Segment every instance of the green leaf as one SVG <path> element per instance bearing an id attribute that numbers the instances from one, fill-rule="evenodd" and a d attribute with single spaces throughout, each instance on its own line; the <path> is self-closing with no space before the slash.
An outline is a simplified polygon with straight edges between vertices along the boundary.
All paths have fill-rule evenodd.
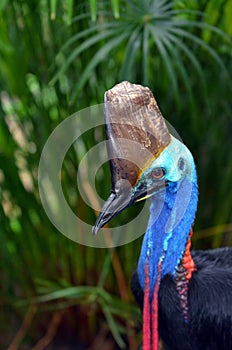
<path id="1" fill-rule="evenodd" d="M 97 13 L 97 1 L 95 0 L 89 0 L 90 5 L 91 17 L 93 21 L 96 21 Z"/>
<path id="2" fill-rule="evenodd" d="M 69 0 L 67 1 L 68 11 L 68 24 L 71 24 L 72 19 L 73 15 L 73 7 L 74 3 L 73 5 L 74 0 Z"/>
<path id="3" fill-rule="evenodd" d="M 111 314 L 107 306 L 102 305 L 102 309 L 106 318 L 108 325 L 109 326 L 112 333 L 118 345 L 121 349 L 124 349 L 126 345 L 122 338 L 118 329 L 118 326 Z"/>
<path id="4" fill-rule="evenodd" d="M 143 48 L 142 55 L 143 73 L 143 83 L 144 85 L 148 85 L 149 83 L 149 74 L 148 76 L 149 68 L 149 58 L 150 54 L 149 45 L 149 32 L 147 24 L 145 24 L 143 32 Z"/>
<path id="5" fill-rule="evenodd" d="M 65 43 L 60 50 L 60 53 L 64 52 L 66 50 L 73 44 L 77 41 L 81 39 L 83 40 L 86 36 L 88 38 L 90 34 L 97 32 L 103 33 L 106 29 L 112 28 L 110 29 L 116 28 L 120 28 L 120 25 L 117 23 L 111 22 L 107 22 L 99 26 L 98 24 L 86 29 L 71 36 Z"/>
<path id="6" fill-rule="evenodd" d="M 139 26 L 134 30 L 130 36 L 130 38 L 126 46 L 124 62 L 123 62 L 120 74 L 120 81 L 123 80 L 128 80 L 130 81 L 134 79 L 134 75 L 136 72 L 135 65 L 134 65 L 136 58 L 136 54 L 141 44 L 141 27 Z"/>
<path id="7" fill-rule="evenodd" d="M 151 25 L 148 26 L 149 30 L 151 33 L 153 37 L 154 41 L 161 56 L 165 66 L 166 66 L 167 72 L 171 81 L 177 101 L 180 102 L 178 90 L 177 78 L 174 67 L 171 61 L 170 56 L 168 53 L 167 49 L 165 47 L 163 42 L 164 34 L 162 31 L 155 27 Z"/>
<path id="8" fill-rule="evenodd" d="M 7 4 L 8 0 L 1 0 L 0 3 L 0 15 L 1 13 L 5 8 Z"/>
<path id="9" fill-rule="evenodd" d="M 57 4 L 57 0 L 50 0 L 50 16 L 52 20 L 55 20 L 56 16 L 56 10 Z"/>
<path id="10" fill-rule="evenodd" d="M 206 43 L 201 39 L 194 35 L 180 28 L 170 28 L 170 31 L 175 34 L 177 34 L 181 36 L 189 39 L 193 42 L 197 43 L 200 47 L 206 50 L 214 59 L 226 74 L 228 75 L 226 69 L 226 68 L 222 60 L 215 50 L 213 49 Z"/>
<path id="11" fill-rule="evenodd" d="M 120 17 L 119 4 L 119 0 L 111 0 L 112 7 L 114 15 L 115 18 L 119 18 Z"/>
<path id="12" fill-rule="evenodd" d="M 76 287 L 71 287 L 63 289 L 60 289 L 50 293 L 43 295 L 31 298 L 29 300 L 25 300 L 18 303 L 24 303 L 33 302 L 40 303 L 52 301 L 64 298 L 67 299 L 71 298 L 74 299 L 82 299 L 86 300 L 91 296 L 97 297 L 99 289 L 98 287 L 78 286 Z"/>
<path id="13" fill-rule="evenodd" d="M 225 24 L 226 30 L 229 36 L 232 37 L 232 31 L 231 20 L 232 6 L 232 2 L 229 0 L 227 0 L 227 1 L 224 7 L 224 12 Z"/>
<path id="14" fill-rule="evenodd" d="M 85 41 L 81 44 L 75 49 L 73 50 L 71 54 L 63 64 L 59 70 L 55 75 L 50 82 L 51 85 L 55 84 L 62 74 L 67 70 L 70 65 L 77 57 L 79 55 L 83 52 L 102 40 L 111 37 L 109 36 L 114 36 L 116 33 L 115 29 L 111 29 L 113 30 L 106 30 L 100 33 L 93 36 L 89 39 Z M 81 35 L 83 33 L 80 33 L 80 37 Z M 85 33 L 86 35 L 86 30 Z"/>
<path id="15" fill-rule="evenodd" d="M 104 60 L 111 50 L 117 46 L 117 45 L 121 44 L 124 39 L 128 36 L 128 32 L 124 32 L 124 33 L 115 38 L 112 39 L 100 49 L 97 52 L 93 57 L 88 64 L 80 77 L 77 87 L 74 91 L 74 92 L 71 98 L 73 100 L 75 100 L 79 93 L 87 82 L 88 78 L 90 77 L 93 72 L 94 68 L 102 61 Z"/>

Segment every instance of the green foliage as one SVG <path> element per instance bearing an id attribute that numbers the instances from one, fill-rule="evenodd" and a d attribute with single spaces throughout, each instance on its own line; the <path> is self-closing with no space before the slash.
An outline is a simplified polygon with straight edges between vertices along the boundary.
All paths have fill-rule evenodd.
<path id="1" fill-rule="evenodd" d="M 192 99 L 192 87 L 189 77 L 190 71 L 196 74 L 204 89 L 204 77 L 203 68 L 198 57 L 199 51 L 203 51 L 218 64 L 222 72 L 226 73 L 225 65 L 217 51 L 210 45 L 209 40 L 205 40 L 199 36 L 199 31 L 203 32 L 203 37 L 207 33 L 215 36 L 226 44 L 230 43 L 230 38 L 221 30 L 207 23 L 202 12 L 184 8 L 179 8 L 178 3 L 167 1 L 151 1 L 135 2 L 131 0 L 124 3 L 119 20 L 114 21 L 110 13 L 104 12 L 100 14 L 97 22 L 70 37 L 58 54 L 56 72 L 51 82 L 52 85 L 63 75 L 74 61 L 81 58 L 82 53 L 87 50 L 93 50 L 93 56 L 80 74 L 78 83 L 72 92 L 71 99 L 75 100 L 91 77 L 95 68 L 103 62 L 105 71 L 111 70 L 111 66 L 106 67 L 105 56 L 114 55 L 117 49 L 125 53 L 121 63 L 117 80 L 138 80 L 147 85 L 154 83 L 152 72 L 157 71 L 157 67 L 162 67 L 175 94 L 176 102 L 180 103 L 179 84 L 183 85 Z M 87 20 L 80 15 L 75 19 L 79 22 Z"/>
<path id="2" fill-rule="evenodd" d="M 80 109 L 103 101 L 103 92 L 123 79 L 148 85 L 153 92 L 163 113 L 180 134 L 184 141 L 194 154 L 199 174 L 200 198 L 194 241 L 196 247 L 216 247 L 224 244 L 231 245 L 232 172 L 231 107 L 231 81 L 228 73 L 232 70 L 231 49 L 231 1 L 169 1 L 161 0 L 131 1 L 113 0 L 109 2 L 94 1 L 84 2 L 45 0 L 0 1 L 0 187 L 1 293 L 3 312 L 0 317 L 1 330 L 9 335 L 2 340 L 1 349 L 9 343 L 20 325 L 4 330 L 12 314 L 22 322 L 25 312 L 25 305 L 32 303 L 38 304 L 40 314 L 61 309 L 68 313 L 75 307 L 78 321 L 81 313 L 80 305 L 84 306 L 86 336 L 90 345 L 96 335 L 107 325 L 107 337 L 111 334 L 120 348 L 126 347 L 133 349 L 136 327 L 140 321 L 138 309 L 134 306 L 130 291 L 129 281 L 139 255 L 141 239 L 113 251 L 84 247 L 70 241 L 59 233 L 50 222 L 42 207 L 38 191 L 37 174 L 40 155 L 46 140 L 54 128 L 69 115 Z M 102 129 L 97 137 L 95 133 L 83 135 L 82 146 L 78 151 L 71 148 L 66 157 L 62 171 L 62 185 L 67 199 L 72 209 L 88 222 L 94 223 L 95 215 L 91 209 L 87 208 L 75 187 L 77 166 L 84 153 L 105 136 Z M 103 167 L 104 187 L 100 177 L 96 185 L 102 197 L 106 198 L 110 189 L 108 168 Z M 40 319 L 35 319 L 25 341 L 29 347 L 42 335 L 35 330 L 41 328 Z M 117 223 L 136 212 L 136 208 L 130 208 L 117 219 Z M 76 335 L 82 336 L 76 324 Z"/>

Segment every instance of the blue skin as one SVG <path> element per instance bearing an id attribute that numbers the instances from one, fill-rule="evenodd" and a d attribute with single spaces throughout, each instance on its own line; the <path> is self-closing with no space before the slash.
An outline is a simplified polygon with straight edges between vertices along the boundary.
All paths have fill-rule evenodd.
<path id="1" fill-rule="evenodd" d="M 151 184 L 151 181 L 162 181 L 164 180 L 168 182 L 168 186 L 157 191 L 150 196 L 151 202 L 149 223 L 145 234 L 138 264 L 138 272 L 139 282 L 144 290 L 144 272 L 145 264 L 149 263 L 150 287 L 150 296 L 152 297 L 154 286 L 157 278 L 158 266 L 159 262 L 162 261 L 161 279 L 166 274 L 174 274 L 183 254 L 190 231 L 194 221 L 197 208 L 198 194 L 197 178 L 194 161 L 190 152 L 184 144 L 173 137 L 168 147 L 164 149 L 160 155 L 142 175 L 136 187 L 147 181 L 147 185 Z M 154 169 L 162 167 L 165 173 L 162 179 L 156 180 L 149 176 Z"/>

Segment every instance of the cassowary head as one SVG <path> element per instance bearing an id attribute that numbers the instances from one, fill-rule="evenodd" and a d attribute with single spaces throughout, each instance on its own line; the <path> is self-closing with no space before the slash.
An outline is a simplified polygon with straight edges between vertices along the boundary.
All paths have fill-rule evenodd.
<path id="1" fill-rule="evenodd" d="M 105 114 L 106 134 L 108 141 L 108 152 L 110 160 L 111 176 L 111 193 L 103 208 L 97 220 L 93 229 L 93 235 L 111 219 L 127 207 L 139 201 L 149 197 L 160 198 L 169 192 L 177 192 L 181 187 L 182 182 L 187 179 L 191 183 L 196 182 L 196 178 L 195 167 L 192 155 L 186 146 L 176 138 L 170 134 L 163 117 L 151 92 L 148 88 L 125 81 L 117 85 L 113 88 L 105 93 Z"/>

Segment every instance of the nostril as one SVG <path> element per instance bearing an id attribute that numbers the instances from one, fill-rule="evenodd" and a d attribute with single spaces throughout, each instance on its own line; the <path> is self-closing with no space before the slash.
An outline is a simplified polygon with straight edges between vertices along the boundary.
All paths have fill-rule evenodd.
<path id="1" fill-rule="evenodd" d="M 129 180 L 125 179 L 121 179 L 117 181 L 115 185 L 115 192 L 122 192 L 127 191 L 127 192 L 132 189 L 132 186 Z"/>

